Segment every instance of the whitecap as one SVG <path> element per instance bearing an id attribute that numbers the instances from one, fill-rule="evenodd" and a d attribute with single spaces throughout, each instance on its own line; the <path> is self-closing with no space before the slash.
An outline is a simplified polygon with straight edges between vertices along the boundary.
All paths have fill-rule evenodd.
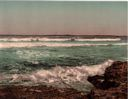
<path id="1" fill-rule="evenodd" d="M 86 66 L 82 65 L 84 66 L 69 67 L 65 67 L 57 66 L 47 70 L 44 70 L 44 69 L 33 72 L 29 74 L 15 74 L 11 75 L 12 80 L 9 82 L 13 83 L 16 82 L 20 82 L 24 83 L 24 80 L 26 83 L 26 81 L 30 82 L 34 84 L 43 83 L 41 84 L 45 83 L 46 85 L 57 86 L 55 87 L 59 86 L 68 87 L 73 87 L 73 88 L 77 86 L 77 84 L 80 85 L 75 89 L 79 88 L 79 86 L 90 86 L 89 82 L 87 81 L 87 77 L 89 76 L 100 75 L 104 74 L 106 68 L 110 66 L 111 66 L 114 61 L 112 60 L 108 60 L 104 62 L 104 63 L 96 65 L 90 66 Z"/>

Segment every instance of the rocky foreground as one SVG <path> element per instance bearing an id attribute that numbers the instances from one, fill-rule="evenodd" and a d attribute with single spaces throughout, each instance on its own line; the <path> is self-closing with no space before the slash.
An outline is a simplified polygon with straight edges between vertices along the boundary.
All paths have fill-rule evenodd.
<path id="1" fill-rule="evenodd" d="M 104 75 L 101 76 L 97 75 L 92 77 L 88 77 L 88 81 L 94 85 L 94 87 L 91 91 L 90 93 L 86 94 L 84 92 L 80 92 L 74 89 L 68 88 L 57 88 L 42 86 L 43 85 L 37 86 L 1 86 L 0 89 L 0 99 L 127 99 L 127 66 L 128 68 L 127 62 L 123 62 L 117 61 L 112 64 L 112 66 L 108 67 L 105 72 Z"/>

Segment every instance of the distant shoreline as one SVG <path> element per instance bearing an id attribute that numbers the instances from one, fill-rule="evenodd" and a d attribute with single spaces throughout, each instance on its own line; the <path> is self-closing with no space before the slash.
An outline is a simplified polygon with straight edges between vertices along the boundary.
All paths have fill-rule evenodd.
<path id="1" fill-rule="evenodd" d="M 11 35 L 0 35 L 0 38 L 4 38 L 9 37 L 9 38 L 13 37 L 20 38 L 33 37 L 42 37 L 55 38 L 72 38 L 70 37 L 79 38 L 116 38 L 127 39 L 128 36 L 126 35 L 127 36 L 122 35 L 124 36 L 120 35 L 17 35 L 13 34 Z"/>

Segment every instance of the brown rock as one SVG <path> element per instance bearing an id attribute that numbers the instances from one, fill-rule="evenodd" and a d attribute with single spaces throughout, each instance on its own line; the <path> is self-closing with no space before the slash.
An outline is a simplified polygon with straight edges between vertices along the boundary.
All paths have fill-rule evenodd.
<path id="1" fill-rule="evenodd" d="M 108 67 L 105 71 L 105 72 L 104 76 L 106 81 L 110 81 L 111 80 L 112 81 L 123 82 L 127 81 L 127 69 L 128 65 L 127 62 L 122 62 L 119 61 L 115 62 L 111 65 L 113 66 Z"/>
<path id="2" fill-rule="evenodd" d="M 85 94 L 74 89 L 68 88 L 56 88 L 44 86 L 39 85 L 41 86 L 10 86 L 6 87 L 8 86 L 2 87 L 0 89 L 0 99 L 87 99 L 86 95 Z"/>
<path id="3" fill-rule="evenodd" d="M 89 81 L 95 86 L 93 90 L 92 88 L 92 91 L 88 94 L 88 98 L 93 99 L 127 99 L 127 69 L 128 65 L 127 62 L 122 62 L 119 61 L 115 62 L 112 64 L 113 65 L 109 67 L 105 70 L 105 74 L 102 76 L 98 76 L 98 75 L 91 77 L 88 78 L 88 82 Z"/>

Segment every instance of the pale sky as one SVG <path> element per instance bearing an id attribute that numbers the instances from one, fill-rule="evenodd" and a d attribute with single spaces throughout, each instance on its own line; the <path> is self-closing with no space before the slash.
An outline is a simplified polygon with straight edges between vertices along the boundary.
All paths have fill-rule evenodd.
<path id="1" fill-rule="evenodd" d="M 73 2 L 53 1 L 48 1 L 50 2 L 44 1 L 0 1 L 0 34 L 49 34 L 71 34 L 92 35 L 126 35 L 127 33 L 127 2 L 86 2 L 88 1 L 79 2 L 71 1 Z"/>

